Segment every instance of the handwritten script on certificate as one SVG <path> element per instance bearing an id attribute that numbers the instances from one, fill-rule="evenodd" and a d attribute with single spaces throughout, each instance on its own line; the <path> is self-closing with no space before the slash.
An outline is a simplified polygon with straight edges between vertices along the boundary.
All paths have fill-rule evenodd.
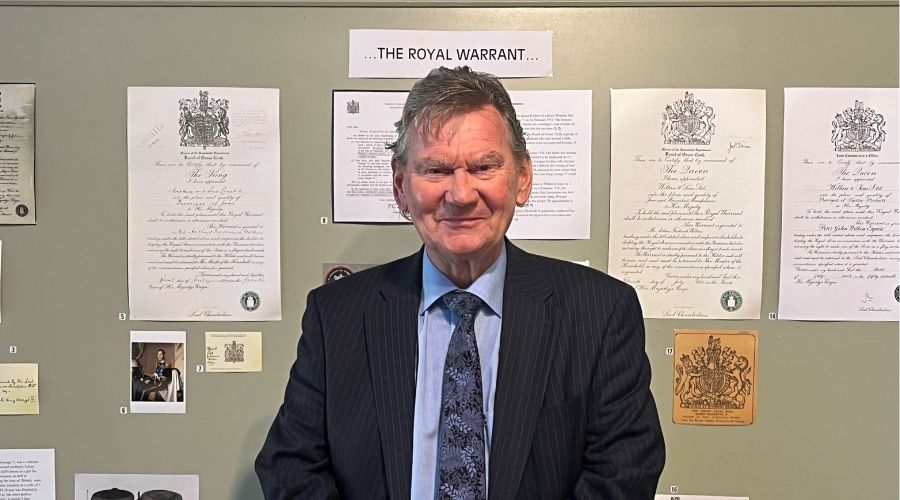
<path id="1" fill-rule="evenodd" d="M 765 160 L 765 92 L 761 90 L 698 89 L 694 90 L 645 89 L 612 91 L 612 124 L 609 273 L 631 284 L 638 292 L 646 318 L 741 319 L 758 318 L 761 294 L 763 207 Z"/>
<path id="2" fill-rule="evenodd" d="M 898 187 L 900 164 L 900 90 L 868 88 L 787 88 L 785 92 L 782 233 L 779 314 L 780 319 L 862 321 L 897 321 L 900 317 L 900 206 Z"/>
<path id="3" fill-rule="evenodd" d="M 129 300 L 132 319 L 192 321 L 227 320 L 231 321 L 278 320 L 281 316 L 279 229 L 280 158 L 279 147 L 278 89 L 133 87 L 128 90 L 129 201 Z"/>
<path id="4" fill-rule="evenodd" d="M 39 414 L 38 385 L 38 363 L 5 363 L 0 365 L 0 415 L 14 415 Z"/>
<path id="5" fill-rule="evenodd" d="M 35 224 L 34 203 L 34 161 L 35 137 L 34 130 L 35 84 L 0 84 L 0 224 Z"/>

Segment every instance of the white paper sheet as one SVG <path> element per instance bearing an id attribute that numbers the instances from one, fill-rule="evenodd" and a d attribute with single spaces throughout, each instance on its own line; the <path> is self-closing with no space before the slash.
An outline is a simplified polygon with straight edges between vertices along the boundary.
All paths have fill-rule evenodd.
<path id="1" fill-rule="evenodd" d="M 355 78 L 422 78 L 431 70 L 439 66 L 452 67 L 466 65 L 475 70 L 491 73 L 499 77 L 543 77 L 552 76 L 552 31 L 439 31 L 405 30 L 352 29 L 349 33 L 349 77 Z"/>
<path id="2" fill-rule="evenodd" d="M 55 449 L 0 449 L 0 500 L 55 500 Z"/>
<path id="3" fill-rule="evenodd" d="M 639 89 L 612 90 L 611 165 L 609 273 L 635 286 L 646 318 L 759 319 L 762 278 L 762 252 L 765 158 L 765 90 L 704 89 Z"/>
<path id="4" fill-rule="evenodd" d="M 672 494 L 668 495 L 656 494 L 654 500 L 750 500 L 750 497 L 715 496 L 699 495 L 692 495 Z"/>
<path id="5" fill-rule="evenodd" d="M 783 194 L 779 312 L 779 319 L 855 321 L 897 321 L 900 317 L 900 269 L 900 185 L 900 126 L 900 90 L 867 88 L 785 88 Z"/>
<path id="6" fill-rule="evenodd" d="M 281 319 L 280 274 L 280 210 L 279 95 L 278 89 L 134 87 L 128 89 L 129 210 L 129 300 L 131 319 L 189 321 L 252 321 Z"/>
<path id="7" fill-rule="evenodd" d="M 564 91 L 515 91 L 510 94 L 524 130 L 533 162 L 534 182 L 531 198 L 526 206 L 518 209 L 507 236 L 516 239 L 590 239 L 591 123 L 591 91 Z M 385 144 L 397 139 L 393 123 L 399 119 L 407 92 L 335 91 L 333 97 L 333 201 L 335 222 L 405 222 L 396 208 L 391 189 L 390 151 L 384 149 Z"/>
<path id="8" fill-rule="evenodd" d="M 35 100 L 35 84 L 0 84 L 0 224 L 35 224 L 34 170 L 35 130 L 34 118 Z"/>
<path id="9" fill-rule="evenodd" d="M 130 331 L 130 375 L 129 379 L 130 407 L 132 413 L 185 413 L 187 396 L 186 343 L 186 331 Z M 161 350 L 162 358 L 158 355 Z"/>
<path id="10" fill-rule="evenodd" d="M 76 473 L 74 480 L 74 500 L 91 500 L 92 495 L 102 491 L 110 495 L 115 492 L 109 491 L 115 489 L 130 492 L 136 500 L 141 495 L 150 491 L 166 491 L 180 494 L 183 500 L 199 500 L 199 475 L 162 475 L 140 474 L 82 474 Z"/>

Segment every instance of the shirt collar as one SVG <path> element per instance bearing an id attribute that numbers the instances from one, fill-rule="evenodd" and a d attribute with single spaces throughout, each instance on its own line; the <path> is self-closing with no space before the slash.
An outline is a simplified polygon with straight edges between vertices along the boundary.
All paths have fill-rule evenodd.
<path id="1" fill-rule="evenodd" d="M 500 254 L 494 263 L 465 290 L 476 295 L 498 316 L 502 316 L 502 307 L 507 258 L 506 246 L 502 245 Z M 458 289 L 431 261 L 426 248 L 423 257 L 422 273 L 423 281 L 423 298 L 419 313 L 421 315 L 446 293 Z"/>

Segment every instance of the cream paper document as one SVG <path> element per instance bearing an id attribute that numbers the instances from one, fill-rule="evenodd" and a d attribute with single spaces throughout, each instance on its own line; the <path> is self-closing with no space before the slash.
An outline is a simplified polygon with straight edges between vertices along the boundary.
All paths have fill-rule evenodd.
<path id="1" fill-rule="evenodd" d="M 205 332 L 205 359 L 207 372 L 262 372 L 262 332 Z"/>
<path id="2" fill-rule="evenodd" d="M 591 125 L 592 93 L 588 90 L 557 90 L 553 91 L 512 91 L 510 95 L 526 136 L 527 145 L 533 161 L 534 181 L 531 197 L 526 206 L 517 209 L 507 236 L 516 239 L 590 239 L 591 185 Z M 392 195 L 391 152 L 384 147 L 397 138 L 394 123 L 400 118 L 407 92 L 334 91 L 333 96 L 333 217 L 335 222 L 407 222 L 400 215 Z"/>
<path id="3" fill-rule="evenodd" d="M 0 363 L 0 415 L 39 415 L 39 385 L 38 374 L 39 368 L 37 363 Z"/>
<path id="4" fill-rule="evenodd" d="M 785 88 L 783 194 L 779 304 L 779 318 L 796 320 L 873 321 L 897 321 L 900 317 L 900 271 L 900 205 L 898 201 L 900 177 L 900 90 L 883 88 Z"/>
<path id="5" fill-rule="evenodd" d="M 611 94 L 611 163 L 609 273 L 636 287 L 646 318 L 759 319 L 761 293 L 765 158 L 765 90 L 732 89 L 612 89 Z"/>
<path id="6" fill-rule="evenodd" d="M 280 274 L 280 215 L 279 90 L 267 89 L 197 87 L 133 87 L 128 89 L 128 179 L 129 183 L 128 248 L 129 303 L 132 319 L 187 321 L 252 321 L 281 319 Z"/>

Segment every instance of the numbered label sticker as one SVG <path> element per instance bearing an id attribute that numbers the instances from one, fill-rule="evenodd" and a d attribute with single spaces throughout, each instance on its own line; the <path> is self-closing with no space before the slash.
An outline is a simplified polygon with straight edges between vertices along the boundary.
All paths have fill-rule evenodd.
<path id="1" fill-rule="evenodd" d="M 668 356 L 672 356 L 674 353 L 674 348 L 672 347 L 666 347 L 665 350 L 665 354 Z"/>
<path id="2" fill-rule="evenodd" d="M 127 320 L 127 313 L 121 312 L 118 315 L 118 319 L 121 320 Z"/>
<path id="3" fill-rule="evenodd" d="M 768 319 L 771 320 L 776 320 L 777 318 L 777 313 L 773 312 L 769 312 L 771 313 L 768 313 Z"/>
<path id="4" fill-rule="evenodd" d="M 12 354 L 16 354 L 17 352 L 17 346 L 13 345 L 10 345 L 9 348 L 9 353 Z"/>
<path id="5" fill-rule="evenodd" d="M 120 414 L 124 415 L 128 413 L 128 407 L 122 406 L 119 410 Z"/>
<path id="6" fill-rule="evenodd" d="M 328 217 L 324 217 L 324 216 L 320 218 L 320 223 L 324 225 L 327 224 L 328 224 Z"/>
<path id="7" fill-rule="evenodd" d="M 675 494 L 679 493 L 679 487 L 674 485 L 672 486 L 670 486 L 670 493 Z"/>
<path id="8" fill-rule="evenodd" d="M 199 373 L 203 373 L 205 369 L 203 365 L 202 364 L 198 364 L 197 366 L 196 364 L 196 372 Z"/>

